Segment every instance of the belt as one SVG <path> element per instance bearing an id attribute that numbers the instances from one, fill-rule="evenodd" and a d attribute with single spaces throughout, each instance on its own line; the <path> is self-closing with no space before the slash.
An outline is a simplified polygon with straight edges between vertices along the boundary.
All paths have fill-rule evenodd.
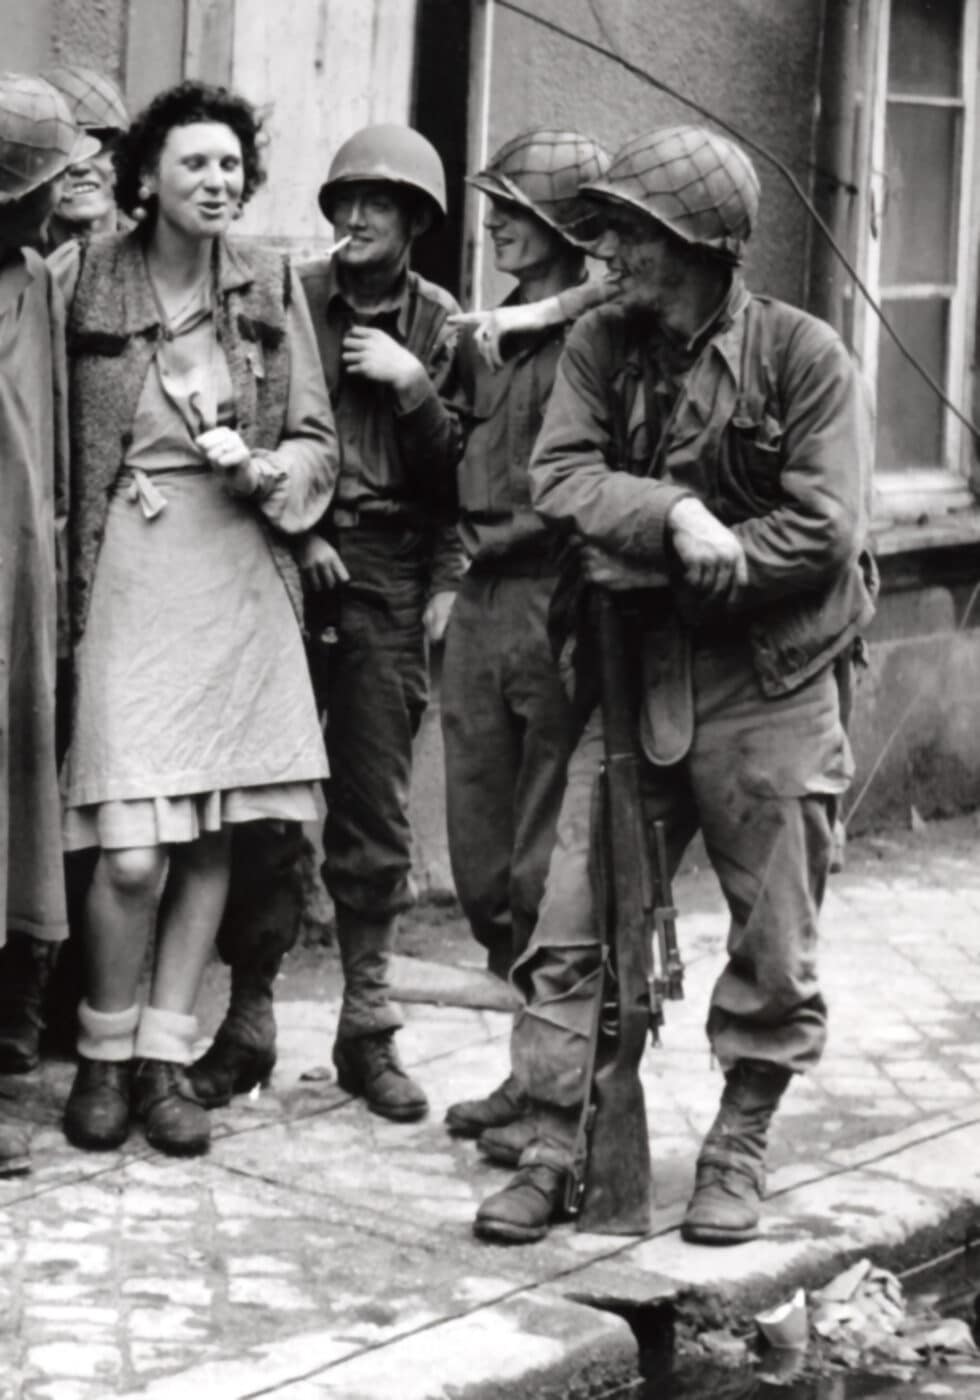
<path id="1" fill-rule="evenodd" d="M 557 580 L 559 572 L 558 565 L 553 557 L 515 556 L 504 555 L 473 559 L 467 574 L 476 579 L 513 578 L 552 578 Z"/>
<path id="2" fill-rule="evenodd" d="M 382 531 L 401 531 L 412 528 L 419 528 L 421 522 L 407 511 L 386 512 L 382 511 L 362 511 L 355 507 L 340 506 L 333 509 L 328 518 L 329 522 L 339 530 L 352 529 L 366 529 Z"/>

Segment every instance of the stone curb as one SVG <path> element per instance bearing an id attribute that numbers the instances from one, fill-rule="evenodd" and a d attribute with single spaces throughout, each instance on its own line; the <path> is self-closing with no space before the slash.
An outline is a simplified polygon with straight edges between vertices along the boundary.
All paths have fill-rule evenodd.
<path id="1" fill-rule="evenodd" d="M 192 1395 L 207 1396 L 208 1400 L 244 1400 L 257 1395 L 289 1400 L 418 1400 L 584 1400 L 630 1382 L 637 1375 L 637 1345 L 628 1324 L 615 1316 L 579 1305 L 541 1288 L 461 1316 L 441 1321 L 364 1351 L 322 1332 L 301 1334 L 276 1344 L 253 1349 L 231 1362 L 204 1363 L 155 1382 L 121 1400 L 185 1400 Z"/>
<path id="2" fill-rule="evenodd" d="M 797 1287 L 816 1288 L 852 1261 L 865 1255 L 898 1270 L 965 1241 L 980 1217 L 980 1124 L 944 1115 L 896 1138 L 866 1144 L 860 1162 L 810 1182 L 775 1191 L 766 1204 L 763 1236 L 749 1244 L 723 1250 L 682 1243 L 677 1228 L 681 1207 L 660 1212 L 655 1234 L 550 1282 L 457 1317 L 415 1319 L 415 1328 L 373 1347 L 315 1331 L 251 1350 L 233 1361 L 205 1363 L 154 1382 L 123 1400 L 181 1400 L 190 1394 L 206 1394 L 209 1400 L 243 1400 L 260 1394 L 286 1400 L 392 1400 L 517 1400 L 581 1400 L 636 1378 L 637 1345 L 629 1325 L 614 1311 L 633 1312 L 670 1303 L 682 1321 L 701 1328 L 750 1326 L 754 1313 L 790 1295 Z"/>

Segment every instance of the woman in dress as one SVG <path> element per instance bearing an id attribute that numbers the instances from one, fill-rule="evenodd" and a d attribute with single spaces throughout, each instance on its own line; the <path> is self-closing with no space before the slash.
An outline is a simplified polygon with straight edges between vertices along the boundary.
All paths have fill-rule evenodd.
<path id="1" fill-rule="evenodd" d="M 86 995 L 79 1009 L 79 1068 L 66 1106 L 65 1133 L 74 1144 L 93 1150 L 119 1146 L 134 1114 L 152 1145 L 173 1155 L 204 1152 L 209 1140 L 208 1117 L 185 1078 L 197 1030 L 192 1009 L 225 903 L 232 825 L 262 819 L 310 821 L 326 760 L 302 642 L 300 581 L 287 539 L 310 528 L 327 507 L 337 470 L 336 440 L 304 293 L 282 255 L 226 233 L 261 180 L 258 118 L 249 104 L 224 90 L 189 81 L 157 96 L 122 139 L 116 153 L 118 201 L 138 221 L 134 231 L 67 246 L 55 256 L 69 301 L 70 413 L 72 448 L 71 596 L 75 681 L 72 738 L 63 776 L 66 850 L 99 849 L 85 914 Z M 148 941 L 155 928 L 156 944 L 148 997 L 141 1010 L 136 996 Z"/>

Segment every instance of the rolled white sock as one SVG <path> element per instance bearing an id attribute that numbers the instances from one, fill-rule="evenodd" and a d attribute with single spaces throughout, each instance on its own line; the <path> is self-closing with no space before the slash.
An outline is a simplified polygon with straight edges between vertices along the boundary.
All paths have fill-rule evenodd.
<path id="1" fill-rule="evenodd" d="M 145 1005 L 139 1021 L 134 1052 L 137 1058 L 151 1059 L 186 1065 L 191 1063 L 193 1056 L 193 1046 L 197 1036 L 197 1017 Z"/>
<path id="2" fill-rule="evenodd" d="M 90 1060 L 121 1062 L 127 1061 L 133 1057 L 136 1028 L 140 1017 L 140 1007 L 136 1004 L 120 1012 L 100 1012 L 92 1008 L 84 998 L 78 1006 L 78 1030 L 77 1047 L 79 1054 Z"/>

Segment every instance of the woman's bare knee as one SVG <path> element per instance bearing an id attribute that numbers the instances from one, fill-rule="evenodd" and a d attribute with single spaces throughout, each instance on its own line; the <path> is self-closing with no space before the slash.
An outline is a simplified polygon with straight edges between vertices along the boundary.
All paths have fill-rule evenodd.
<path id="1" fill-rule="evenodd" d="M 117 893 L 130 896 L 149 895 L 155 893 L 162 874 L 165 856 L 159 847 L 103 850 L 101 859 L 105 878 Z"/>

